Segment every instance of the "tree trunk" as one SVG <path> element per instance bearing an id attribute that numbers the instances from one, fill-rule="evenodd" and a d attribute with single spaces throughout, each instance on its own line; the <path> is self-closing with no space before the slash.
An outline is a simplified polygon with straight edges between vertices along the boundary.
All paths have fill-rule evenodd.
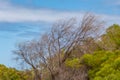
<path id="1" fill-rule="evenodd" d="M 34 75 L 34 80 L 42 80 L 41 76 L 41 72 L 40 74 L 38 70 L 34 70 L 35 76 Z"/>
<path id="2" fill-rule="evenodd" d="M 55 80 L 55 75 L 53 74 L 51 74 L 51 80 Z"/>

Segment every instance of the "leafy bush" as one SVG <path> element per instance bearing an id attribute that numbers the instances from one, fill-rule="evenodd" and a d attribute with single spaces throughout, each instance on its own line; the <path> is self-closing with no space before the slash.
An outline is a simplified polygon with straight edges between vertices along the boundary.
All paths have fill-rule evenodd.
<path id="1" fill-rule="evenodd" d="M 89 69 L 88 73 L 90 80 L 120 80 L 120 51 L 118 50 L 116 51 L 98 51 L 92 54 L 85 54 L 82 58 L 82 63 L 88 66 L 89 68 L 90 66 L 90 71 Z"/>

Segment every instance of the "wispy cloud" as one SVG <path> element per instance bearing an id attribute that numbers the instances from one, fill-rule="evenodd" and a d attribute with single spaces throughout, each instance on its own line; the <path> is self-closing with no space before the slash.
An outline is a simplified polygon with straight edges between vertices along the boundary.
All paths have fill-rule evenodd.
<path id="1" fill-rule="evenodd" d="M 0 10 L 0 22 L 41 22 L 39 21 L 44 22 L 53 22 L 59 19 L 65 18 L 76 17 L 83 15 L 80 13 L 82 12 L 64 12 L 49 10 L 43 10 L 45 9 L 36 10 L 29 9 L 19 8 L 16 9 L 12 8 L 14 9 L 10 8 L 12 9 L 2 10 L 4 9 Z"/>
<path id="2" fill-rule="evenodd" d="M 49 23 L 57 21 L 56 20 L 69 18 L 74 17 L 81 18 L 84 14 L 84 12 L 78 11 L 61 11 L 46 9 L 37 9 L 33 10 L 35 9 L 24 8 L 16 6 L 13 5 L 8 2 L 4 2 L 3 0 L 2 1 L 0 0 L 1 1 L 0 5 L 1 3 L 0 8 L 0 22 L 9 22 L 13 23 L 20 22 L 45 22 Z M 113 15 L 101 14 L 96 14 L 104 18 L 104 20 L 113 22 L 117 22 L 120 21 L 120 16 Z M 118 2 L 120 2 L 120 1 L 116 0 Z"/>
<path id="3" fill-rule="evenodd" d="M 109 25 L 116 24 L 120 24 L 119 20 L 120 22 L 120 16 L 116 15 L 110 15 L 102 14 L 98 14 L 101 18 L 101 19 L 107 23 L 107 27 Z"/>
<path id="4" fill-rule="evenodd" d="M 14 37 L 12 36 L 16 37 L 15 36 L 17 37 L 28 38 L 39 36 L 41 36 L 39 35 L 49 30 L 50 26 L 49 24 L 44 23 L 40 24 L 42 23 L 5 23 L 7 22 L 1 23 L 0 21 L 0 37 L 3 38 L 12 38 L 10 36 Z"/>

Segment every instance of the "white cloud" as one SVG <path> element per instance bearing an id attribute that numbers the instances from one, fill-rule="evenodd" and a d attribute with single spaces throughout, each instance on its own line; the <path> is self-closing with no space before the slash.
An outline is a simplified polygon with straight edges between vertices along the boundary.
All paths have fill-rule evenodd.
<path id="1" fill-rule="evenodd" d="M 37 9 L 33 10 L 35 9 L 24 8 L 16 6 L 14 6 L 8 2 L 0 1 L 0 22 L 14 22 L 12 23 L 17 22 L 46 22 L 50 23 L 60 19 L 64 19 L 74 17 L 81 18 L 84 14 L 84 12 L 75 11 L 71 12 L 73 11 L 60 11 L 45 9 Z M 118 23 L 119 20 L 120 22 L 120 16 L 103 14 L 96 14 L 100 16 L 101 16 L 101 20 L 102 18 L 107 22 L 111 21 L 109 22 L 111 23 Z"/>
<path id="2" fill-rule="evenodd" d="M 0 22 L 3 22 L 1 21 L 6 22 L 36 22 L 40 21 L 47 22 L 53 22 L 59 19 L 65 18 L 76 17 L 83 15 L 80 13 L 82 12 L 63 12 L 51 10 L 45 10 L 41 9 L 37 10 L 30 9 L 18 8 L 10 8 L 8 9 L 0 9 Z"/>
<path id="3" fill-rule="evenodd" d="M 80 16 L 82 15 L 81 12 L 67 12 L 67 11 L 65 12 L 53 10 L 43 9 L 37 9 L 33 10 L 35 9 L 31 9 L 15 6 L 14 6 L 8 1 L 10 0 L 3 1 L 5 0 L 0 0 L 0 22 L 37 22 L 41 21 L 46 22 L 53 22 L 59 19 L 74 17 L 78 17 L 78 15 Z"/>
<path id="4" fill-rule="evenodd" d="M 102 14 L 98 14 L 101 18 L 103 20 L 108 24 L 106 25 L 116 24 L 120 24 L 120 16 L 116 15 L 112 15 Z"/>

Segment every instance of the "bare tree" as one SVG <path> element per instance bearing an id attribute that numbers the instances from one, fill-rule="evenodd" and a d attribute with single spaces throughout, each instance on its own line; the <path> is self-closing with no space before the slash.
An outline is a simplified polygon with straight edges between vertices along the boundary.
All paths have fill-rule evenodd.
<path id="1" fill-rule="evenodd" d="M 58 55 L 55 57 L 59 57 L 57 59 L 59 60 L 57 60 L 58 62 L 56 63 L 59 63 L 58 66 L 60 70 L 62 68 L 63 71 L 62 65 L 63 65 L 67 58 L 69 58 L 69 57 L 74 49 L 77 47 L 75 46 L 83 46 L 84 42 L 90 37 L 94 38 L 98 38 L 100 36 L 99 31 L 99 29 L 103 26 L 103 22 L 99 21 L 95 16 L 90 14 L 87 14 L 83 17 L 82 22 L 78 23 L 77 22 L 74 18 L 71 19 L 67 21 L 60 21 L 54 25 L 53 26 L 52 30 L 51 31 L 51 41 L 52 49 L 56 50 L 54 51 L 55 55 Z M 85 48 L 83 49 L 84 48 L 78 50 L 82 51 L 84 55 L 84 52 Z"/>
<path id="2" fill-rule="evenodd" d="M 38 51 L 36 47 L 37 46 L 35 42 L 36 41 L 33 41 L 29 42 L 25 42 L 21 44 L 18 45 L 18 50 L 13 51 L 16 56 L 16 60 L 19 61 L 20 60 L 22 65 L 23 64 L 25 63 L 27 67 L 28 64 L 30 69 L 31 68 L 32 68 L 35 76 L 34 79 L 35 80 L 41 80 L 41 72 L 39 71 L 41 71 L 39 67 L 39 64 L 41 60 L 40 59 L 38 56 L 38 52 L 36 51 Z"/>
<path id="3" fill-rule="evenodd" d="M 14 51 L 18 58 L 19 59 L 31 66 L 34 71 L 35 75 L 35 80 L 41 80 L 42 69 L 45 68 L 48 70 L 51 76 L 51 80 L 70 80 L 70 79 L 63 79 L 63 77 L 59 77 L 64 74 L 64 75 L 69 76 L 65 74 L 69 74 L 65 72 L 66 70 L 65 65 L 64 67 L 64 62 L 69 58 L 72 53 L 72 52 L 76 47 L 77 46 L 83 46 L 84 42 L 89 38 L 91 37 L 93 38 L 97 38 L 99 35 L 99 30 L 101 27 L 103 23 L 97 19 L 94 15 L 88 14 L 86 14 L 83 18 L 81 22 L 76 22 L 78 21 L 74 18 L 67 20 L 61 20 L 54 24 L 49 33 L 42 35 L 43 36 L 39 39 L 41 40 L 28 42 L 18 45 L 18 50 Z M 80 48 L 80 52 L 81 50 L 82 54 L 84 54 L 85 48 Z M 85 72 L 82 72 L 83 74 L 84 75 L 86 71 L 86 69 L 85 68 Z M 44 67 L 40 65 L 43 64 L 44 64 Z M 76 79 L 72 79 L 71 80 L 75 80 Z M 82 79 L 80 80 L 84 80 L 86 79 Z M 86 77 L 86 76 L 87 75 L 83 76 Z M 71 77 L 73 77 L 72 75 Z M 78 80 L 77 78 L 76 80 Z"/>

